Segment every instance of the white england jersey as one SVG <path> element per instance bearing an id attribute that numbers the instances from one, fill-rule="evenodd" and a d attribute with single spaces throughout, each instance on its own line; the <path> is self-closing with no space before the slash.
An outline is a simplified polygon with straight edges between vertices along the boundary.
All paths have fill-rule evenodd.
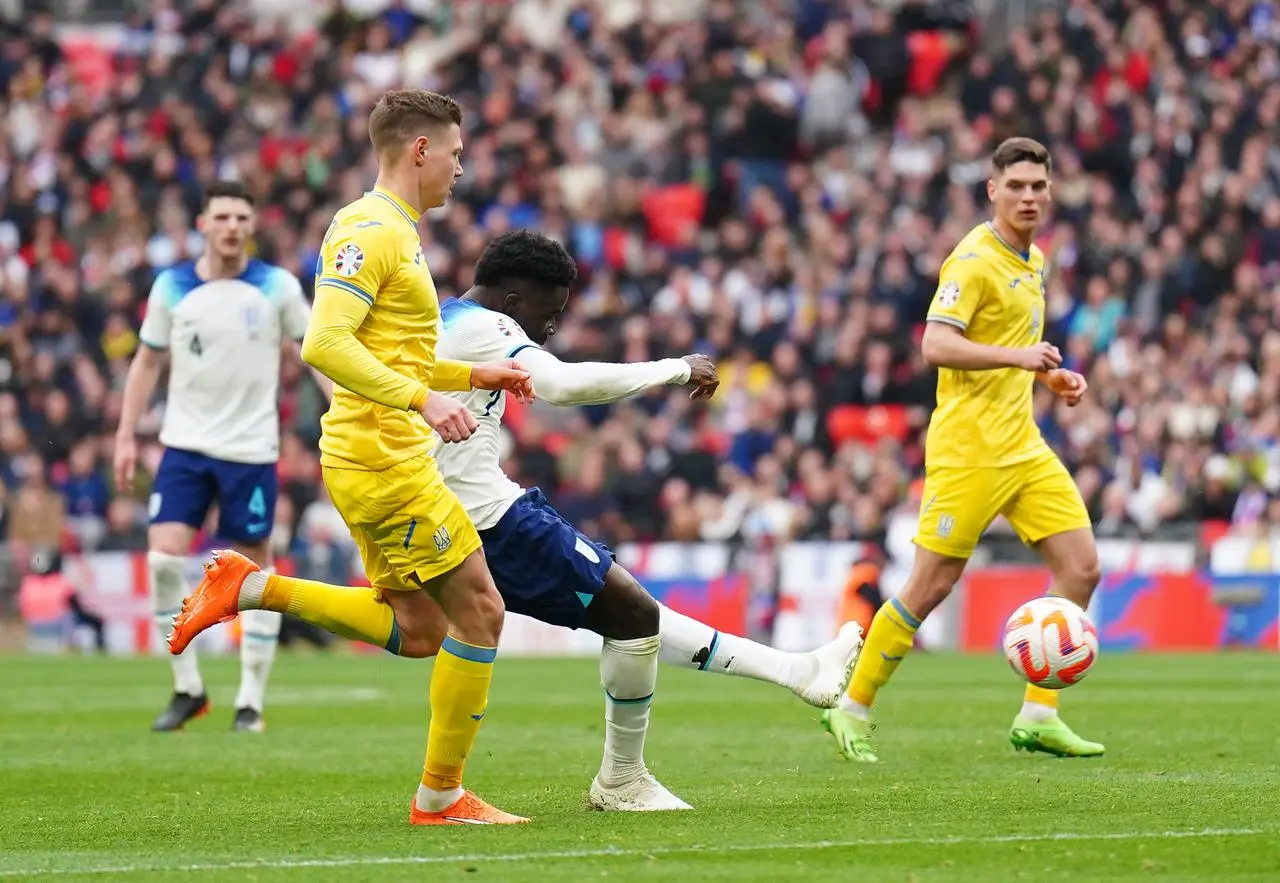
<path id="1" fill-rule="evenodd" d="M 525 491 L 502 471 L 500 449 L 501 422 L 505 411 L 506 393 L 501 391 L 472 390 L 446 394 L 463 402 L 477 419 L 478 428 L 466 442 L 449 444 L 438 442 L 433 455 L 449 488 L 457 495 L 478 530 L 483 530 L 495 525 L 510 506 Z M 530 348 L 538 348 L 513 319 L 471 301 L 453 299 L 446 302 L 441 309 L 442 331 L 437 349 L 437 358 L 474 362 L 502 360 Z"/>
<path id="2" fill-rule="evenodd" d="M 301 341 L 307 328 L 310 310 L 298 280 L 290 273 L 266 262 L 251 260 L 239 277 L 206 281 L 197 276 L 194 262 L 185 262 L 162 272 L 153 285 L 140 335 L 143 345 L 170 352 L 168 396 L 160 440 L 163 445 L 233 462 L 255 464 L 275 463 L 279 449 L 278 393 L 282 342 L 286 336 Z"/>
<path id="3" fill-rule="evenodd" d="M 515 357 L 531 373 L 538 399 L 553 405 L 600 404 L 617 401 L 658 385 L 687 383 L 692 366 L 681 358 L 629 364 L 589 362 L 564 363 L 529 339 L 514 319 L 468 300 L 448 300 L 441 308 L 442 329 L 437 357 L 469 362 L 490 362 Z M 461 400 L 476 418 L 479 427 L 466 442 L 449 444 L 438 442 L 433 452 L 447 486 L 454 491 L 479 531 L 494 526 L 525 490 L 501 471 L 500 434 L 507 393 L 500 391 L 473 390 L 466 392 L 437 393 Z"/>

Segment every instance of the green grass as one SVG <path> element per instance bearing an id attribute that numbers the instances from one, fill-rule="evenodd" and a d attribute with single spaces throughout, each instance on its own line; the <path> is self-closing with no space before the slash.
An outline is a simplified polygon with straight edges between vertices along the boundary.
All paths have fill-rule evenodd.
<path id="1" fill-rule="evenodd" d="M 238 664 L 233 658 L 203 661 L 215 711 L 180 734 L 152 735 L 149 722 L 167 697 L 167 668 L 161 660 L 0 659 L 0 883 L 30 877 L 61 880 L 322 881 L 462 880 L 519 881 L 783 881 L 799 875 L 830 881 L 1176 880 L 1275 881 L 1280 868 L 1280 817 L 1275 749 L 1280 723 L 1280 659 L 1265 655 L 1105 657 L 1087 683 L 1064 697 L 1068 720 L 1085 736 L 1106 741 L 1110 754 L 1098 761 L 1015 755 L 1004 737 L 1020 696 L 1014 677 L 996 658 L 914 655 L 881 697 L 878 766 L 865 767 L 839 761 L 813 710 L 769 685 L 663 668 L 648 748 L 650 768 L 697 809 L 694 813 L 622 815 L 585 812 L 584 794 L 600 758 L 601 704 L 593 661 L 500 660 L 488 717 L 469 767 L 468 784 L 500 806 L 535 819 L 520 828 L 410 829 L 408 803 L 419 774 L 425 730 L 428 665 L 383 657 L 284 655 L 276 663 L 265 736 L 235 735 L 228 730 Z"/>

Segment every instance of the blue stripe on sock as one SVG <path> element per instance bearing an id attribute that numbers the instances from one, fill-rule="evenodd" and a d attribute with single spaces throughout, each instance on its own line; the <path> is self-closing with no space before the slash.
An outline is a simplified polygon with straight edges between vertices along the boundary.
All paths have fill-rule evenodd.
<path id="1" fill-rule="evenodd" d="M 484 664 L 493 664 L 496 658 L 497 648 L 477 647 L 460 641 L 450 636 L 446 636 L 441 647 L 441 652 L 445 652 L 468 661 Z"/>
<path id="2" fill-rule="evenodd" d="M 713 632 L 713 637 L 710 643 L 707 657 L 700 665 L 698 670 L 704 671 L 708 668 L 715 656 L 718 646 L 720 634 L 718 630 Z"/>
<path id="3" fill-rule="evenodd" d="M 897 598 L 892 598 L 889 602 L 895 612 L 902 618 L 905 623 L 913 629 L 918 629 L 922 623 L 920 619 L 916 618 Z"/>
<path id="4" fill-rule="evenodd" d="M 397 624 L 393 618 L 391 630 L 391 634 L 383 648 L 394 655 L 399 655 L 401 650 L 401 635 Z"/>
<path id="5" fill-rule="evenodd" d="M 653 697 L 653 692 L 643 697 L 628 699 L 619 699 L 613 696 L 605 689 L 606 695 L 609 700 L 617 704 L 630 705 L 635 705 L 647 703 L 651 701 Z"/>
<path id="6" fill-rule="evenodd" d="M 242 632 L 242 640 L 251 640 L 259 642 L 274 642 L 278 641 L 278 635 L 270 635 L 247 632 Z"/>

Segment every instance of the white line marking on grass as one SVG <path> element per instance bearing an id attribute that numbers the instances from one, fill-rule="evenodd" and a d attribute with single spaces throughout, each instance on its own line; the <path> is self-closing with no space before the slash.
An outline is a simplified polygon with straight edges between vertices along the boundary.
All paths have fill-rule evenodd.
<path id="1" fill-rule="evenodd" d="M 988 845 L 994 844 L 1185 839 L 1273 835 L 1275 830 L 1234 828 L 1135 832 L 1023 834 L 999 835 L 986 837 L 944 836 L 937 837 L 831 840 L 801 843 L 701 845 L 554 851 L 499 854 L 360 856 L 323 859 L 292 859 L 199 863 L 182 865 L 142 864 L 72 868 L 0 869 L 0 877 L 134 874 L 144 872 L 204 872 L 209 871 L 322 869 L 370 866 L 427 865 L 641 857 L 701 854 L 726 854 L 774 851 L 816 851 L 829 849 L 907 846 Z"/>

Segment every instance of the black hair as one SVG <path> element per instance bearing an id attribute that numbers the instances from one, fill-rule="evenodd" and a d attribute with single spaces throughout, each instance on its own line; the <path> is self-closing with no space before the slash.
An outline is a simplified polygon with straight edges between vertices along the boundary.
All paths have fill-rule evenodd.
<path id="1" fill-rule="evenodd" d="M 548 237 L 530 230 L 519 230 L 502 234 L 487 244 L 475 268 L 474 284 L 485 287 L 500 287 L 505 283 L 517 281 L 530 282 L 541 288 L 550 289 L 570 286 L 577 276 L 576 263 L 560 243 Z"/>
<path id="2" fill-rule="evenodd" d="M 204 189 L 203 208 L 207 210 L 213 199 L 223 197 L 233 198 L 242 200 L 255 207 L 255 199 L 243 182 L 232 180 L 217 180 L 212 182 Z"/>

